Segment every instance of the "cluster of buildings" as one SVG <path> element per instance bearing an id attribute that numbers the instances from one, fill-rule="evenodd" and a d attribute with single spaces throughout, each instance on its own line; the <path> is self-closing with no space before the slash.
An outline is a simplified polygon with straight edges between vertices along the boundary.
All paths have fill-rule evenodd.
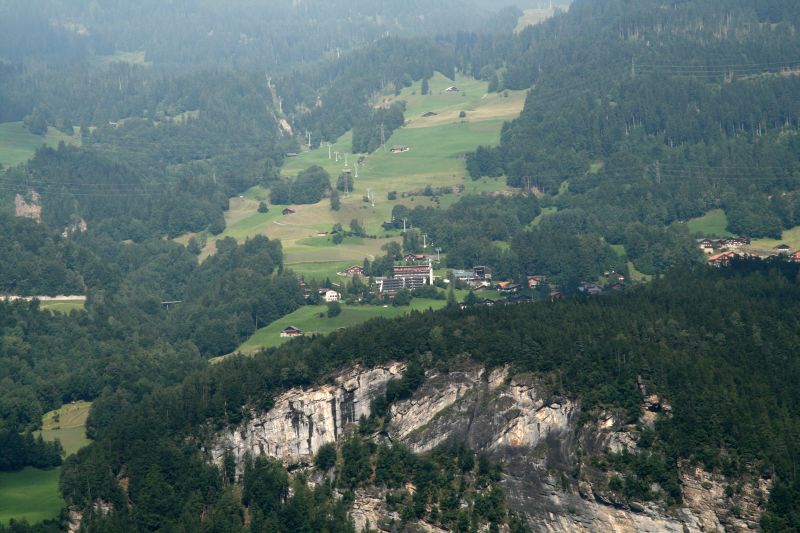
<path id="1" fill-rule="evenodd" d="M 730 250 L 711 255 L 708 259 L 710 265 L 717 267 L 726 267 L 732 262 L 739 260 L 750 259 L 769 259 L 775 257 L 785 257 L 794 262 L 800 263 L 800 251 L 793 251 L 788 245 L 782 244 L 775 248 L 773 252 L 764 254 L 748 253 L 738 251 Z"/>
<path id="2" fill-rule="evenodd" d="M 718 250 L 732 250 L 739 249 L 745 246 L 749 246 L 751 242 L 750 239 L 742 237 L 729 237 L 731 238 L 714 239 L 708 238 L 698 239 L 697 242 L 700 249 L 707 255 L 713 255 Z"/>

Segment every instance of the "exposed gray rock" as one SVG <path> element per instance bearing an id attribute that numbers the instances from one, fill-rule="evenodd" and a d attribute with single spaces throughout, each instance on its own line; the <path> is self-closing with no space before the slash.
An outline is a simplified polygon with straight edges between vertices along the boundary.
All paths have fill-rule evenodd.
<path id="1" fill-rule="evenodd" d="M 426 452 L 451 439 L 461 440 L 474 450 L 489 454 L 503 463 L 504 477 L 502 481 L 510 509 L 526 517 L 535 532 L 656 532 L 693 533 L 716 531 L 747 531 L 758 528 L 758 521 L 770 489 L 770 482 L 744 483 L 737 496 L 726 496 L 726 479 L 685 465 L 680 470 L 685 500 L 682 507 L 668 509 L 658 502 L 625 502 L 603 492 L 604 478 L 574 477 L 576 465 L 584 465 L 587 457 L 609 451 L 638 453 L 636 428 L 626 427 L 623 413 L 603 412 L 596 421 L 578 427 L 580 404 L 554 395 L 532 375 L 510 376 L 506 368 L 487 373 L 479 367 L 444 374 L 431 371 L 413 397 L 393 405 L 387 438 L 404 443 L 416 452 Z M 337 440 L 362 414 L 369 415 L 369 402 L 383 391 L 388 381 L 401 375 L 405 366 L 396 364 L 369 370 L 356 368 L 335 378 L 332 384 L 308 390 L 294 389 L 279 396 L 270 412 L 254 413 L 250 422 L 220 435 L 211 456 L 219 462 L 226 449 L 233 451 L 240 462 L 246 453 L 263 454 L 281 459 L 287 466 L 308 463 L 321 445 Z M 359 530 L 369 524 L 374 530 L 395 531 L 398 518 L 387 511 L 381 491 L 358 491 L 352 513 Z M 672 407 L 660 397 L 647 394 L 642 384 L 642 424 L 650 424 L 659 416 L 671 416 Z M 441 531 L 428 523 L 406 524 L 407 531 Z M 731 513 L 734 507 L 739 509 L 737 517 Z"/>
<path id="2" fill-rule="evenodd" d="M 400 377 L 405 368 L 401 363 L 367 370 L 355 368 L 335 378 L 334 383 L 307 390 L 297 388 L 288 390 L 275 399 L 275 406 L 266 413 L 252 413 L 249 422 L 221 434 L 210 451 L 213 461 L 221 464 L 226 451 L 231 451 L 236 458 L 240 471 L 247 453 L 253 456 L 264 455 L 279 459 L 288 465 L 308 464 L 322 445 L 336 441 L 350 424 L 357 423 L 361 415 L 370 416 L 370 402 L 384 391 L 389 380 Z"/>

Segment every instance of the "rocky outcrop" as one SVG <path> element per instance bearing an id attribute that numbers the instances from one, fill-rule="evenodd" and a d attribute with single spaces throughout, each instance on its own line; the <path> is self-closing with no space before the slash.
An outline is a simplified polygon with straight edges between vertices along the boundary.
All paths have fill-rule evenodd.
<path id="1" fill-rule="evenodd" d="M 758 528 L 758 520 L 769 494 L 770 484 L 764 480 L 749 483 L 739 480 L 735 485 L 721 477 L 683 464 L 679 473 L 685 500 L 680 507 L 667 508 L 662 502 L 617 501 L 608 491 L 603 477 L 574 476 L 577 468 L 587 470 L 590 457 L 609 452 L 639 453 L 637 445 L 642 429 L 651 425 L 658 416 L 671 416 L 672 409 L 666 401 L 642 389 L 642 415 L 638 424 L 626 425 L 627 416 L 621 412 L 602 412 L 597 420 L 579 425 L 580 405 L 573 400 L 554 394 L 532 374 L 511 375 L 505 368 L 490 372 L 474 367 L 447 372 L 429 372 L 423 385 L 409 399 L 393 404 L 385 438 L 402 443 L 421 454 L 451 439 L 465 442 L 471 449 L 488 454 L 503 464 L 504 477 L 502 483 L 511 510 L 525 517 L 536 532 L 660 532 L 693 533 L 716 531 L 748 531 Z M 307 390 L 293 389 L 276 398 L 275 407 L 266 413 L 252 413 L 251 421 L 220 436 L 211 454 L 219 462 L 226 450 L 232 451 L 240 462 L 246 453 L 274 456 L 288 465 L 307 464 L 322 444 L 335 441 L 362 415 L 368 415 L 370 401 L 383 391 L 388 381 L 401 376 L 404 366 L 398 364 L 367 370 L 358 368 L 334 378 L 330 384 Z M 358 531 L 367 526 L 380 531 L 397 531 L 398 517 L 386 509 L 384 492 L 375 489 L 357 491 L 352 513 Z M 440 531 L 431 524 L 421 523 L 404 525 L 407 531 Z"/>
<path id="2" fill-rule="evenodd" d="M 213 460 L 220 464 L 226 451 L 232 451 L 240 468 L 246 454 L 264 455 L 279 459 L 288 465 L 308 464 L 322 445 L 336 441 L 345 431 L 348 425 L 356 423 L 362 415 L 370 416 L 370 403 L 378 394 L 382 394 L 389 380 L 400 377 L 405 367 L 400 363 L 368 370 L 357 368 L 336 377 L 332 383 L 308 390 L 297 388 L 289 390 L 277 397 L 273 408 L 265 413 L 252 413 L 249 421 L 241 426 L 231 429 L 219 437 L 210 451 Z"/>
<path id="3" fill-rule="evenodd" d="M 19 217 L 31 218 L 37 222 L 41 222 L 42 207 L 40 201 L 40 195 L 35 191 L 31 191 L 27 200 L 22 194 L 16 194 L 15 199 L 15 215 Z"/>

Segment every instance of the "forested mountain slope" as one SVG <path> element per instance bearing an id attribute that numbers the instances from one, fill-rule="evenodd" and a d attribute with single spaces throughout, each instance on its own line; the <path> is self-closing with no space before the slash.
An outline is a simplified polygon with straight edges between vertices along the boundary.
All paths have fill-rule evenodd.
<path id="1" fill-rule="evenodd" d="M 308 525 L 324 519 L 334 531 L 350 530 L 342 518 L 357 488 L 395 487 L 398 479 L 426 488 L 408 501 L 402 490 L 386 501 L 404 524 L 420 519 L 461 530 L 445 511 L 445 497 L 467 502 L 464 530 L 483 524 L 515 523 L 533 507 L 545 503 L 533 493 L 510 492 L 515 473 L 500 471 L 527 446 L 512 439 L 498 447 L 481 444 L 481 437 L 452 433 L 449 447 L 463 439 L 487 460 L 474 479 L 462 462 L 463 492 L 449 495 L 441 482 L 418 477 L 428 455 L 416 458 L 399 443 L 414 447 L 415 439 L 397 434 L 390 445 L 379 430 L 402 431 L 403 421 L 390 421 L 389 407 L 410 396 L 433 374 L 445 376 L 437 387 L 444 395 L 459 371 L 482 366 L 489 370 L 508 365 L 518 388 L 524 372 L 533 372 L 536 396 L 564 417 L 588 432 L 597 419 L 618 418 L 617 447 L 580 442 L 559 467 L 561 491 L 577 493 L 580 483 L 590 483 L 598 497 L 617 505 L 692 505 L 682 471 L 691 464 L 711 471 L 731 483 L 729 498 L 737 499 L 737 491 L 763 478 L 772 494 L 760 525 L 769 532 L 795 529 L 798 484 L 794 467 L 798 440 L 798 367 L 792 349 L 798 342 L 798 266 L 792 265 L 747 263 L 722 271 L 680 272 L 626 295 L 549 304 L 418 314 L 402 320 L 376 322 L 324 338 L 301 340 L 252 358 L 235 358 L 193 376 L 178 387 L 157 391 L 139 404 L 111 396 L 97 405 L 90 422 L 98 440 L 68 465 L 62 485 L 69 502 L 85 509 L 97 498 L 114 504 L 110 517 L 86 515 L 91 531 L 146 530 L 154 524 L 242 530 L 242 504 L 269 524 L 271 513 Z M 254 486 L 289 486 L 280 465 L 258 462 L 234 473 L 234 456 L 220 460 L 224 468 L 217 470 L 208 454 L 217 430 L 260 416 L 286 387 L 313 385 L 332 372 L 358 364 L 368 368 L 395 362 L 408 364 L 401 380 L 374 374 L 375 384 L 357 392 L 355 417 L 364 412 L 359 431 L 336 437 L 338 451 L 317 459 L 317 469 L 294 474 L 294 496 L 263 500 Z M 304 483 L 335 464 L 336 475 L 309 492 Z M 486 514 L 480 499 L 491 489 L 498 513 Z M 316 510 L 294 515 L 307 498 L 319 502 Z M 734 511 L 751 522 L 761 511 Z M 243 478 L 244 500 L 230 484 Z M 569 441 L 564 435 L 544 446 L 562 446 Z M 280 449 L 263 448 L 263 453 L 282 459 Z M 328 431 L 319 442 L 333 442 L 337 430 Z M 331 490 L 345 494 L 342 503 L 333 503 Z M 377 460 L 377 478 L 367 466 Z M 440 439 L 419 449 L 433 449 Z"/>
<path id="2" fill-rule="evenodd" d="M 83 0 L 72 2 L 46 0 L 35 4 L 15 0 L 5 2 L 0 12 L 0 59 L 13 63 L 29 60 L 47 60 L 53 62 L 71 62 L 91 59 L 97 56 L 112 56 L 117 52 L 144 52 L 143 59 L 159 67 L 183 70 L 221 66 L 269 71 L 274 74 L 306 61 L 315 61 L 324 55 L 336 55 L 343 50 L 367 44 L 384 35 L 417 35 L 438 33 L 445 19 L 452 29 L 481 30 L 491 27 L 499 31 L 512 31 L 521 12 L 514 8 L 496 14 L 503 6 L 484 2 L 480 7 L 470 0 L 407 1 L 400 4 L 367 0 L 274 0 L 267 2 L 236 0 L 222 4 L 189 0 L 165 3 L 153 0 L 134 5 L 120 1 L 96 3 Z"/>
<path id="3" fill-rule="evenodd" d="M 720 206 L 727 211 L 730 231 L 754 237 L 769 235 L 779 239 L 782 229 L 797 225 L 800 111 L 798 100 L 800 56 L 797 11 L 793 2 L 769 1 L 681 2 L 575 2 L 569 12 L 519 35 L 514 54 L 506 56 L 508 74 L 525 71 L 527 78 L 509 80 L 511 85 L 535 83 L 521 117 L 506 127 L 500 149 L 478 151 L 470 157 L 469 168 L 473 176 L 505 173 L 514 186 L 532 185 L 555 195 L 563 181 L 569 181 L 569 195 L 558 198 L 558 205 L 584 208 L 603 220 L 605 236 L 616 243 L 631 245 L 641 230 L 626 228 L 633 224 L 666 225 L 690 219 Z"/>

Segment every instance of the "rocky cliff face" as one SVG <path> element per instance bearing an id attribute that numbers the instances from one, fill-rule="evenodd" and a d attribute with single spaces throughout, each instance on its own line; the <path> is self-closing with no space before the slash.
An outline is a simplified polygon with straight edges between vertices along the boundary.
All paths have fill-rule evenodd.
<path id="1" fill-rule="evenodd" d="M 421 454 L 452 438 L 464 441 L 471 449 L 488 453 L 503 463 L 503 485 L 510 509 L 525 516 L 535 531 L 558 532 L 674 532 L 745 531 L 758 529 L 757 523 L 770 490 L 769 482 L 738 483 L 735 492 L 729 480 L 683 465 L 680 474 L 684 500 L 681 507 L 668 509 L 660 502 L 621 502 L 604 492 L 596 479 L 573 477 L 577 467 L 586 467 L 591 455 L 607 451 L 637 453 L 637 434 L 626 427 L 615 413 L 602 413 L 598 420 L 579 426 L 580 405 L 570 399 L 551 394 L 531 375 L 511 376 L 506 368 L 488 373 L 478 367 L 445 373 L 429 373 L 423 386 L 409 399 L 392 406 L 387 438 L 401 442 Z M 348 424 L 369 413 L 369 403 L 391 379 L 402 375 L 401 364 L 369 370 L 355 369 L 336 378 L 335 383 L 310 390 L 290 390 L 278 398 L 272 411 L 254 416 L 250 422 L 221 436 L 212 453 L 217 461 L 228 448 L 241 460 L 245 453 L 270 455 L 292 465 L 307 463 L 322 444 L 341 438 Z M 352 514 L 360 531 L 364 526 L 389 531 L 393 516 L 384 508 L 384 494 L 377 489 L 357 493 Z M 643 390 L 641 426 L 650 425 L 657 415 L 670 416 L 670 405 Z M 440 531 L 429 524 L 419 523 L 411 528 L 415 531 Z"/>
<path id="2" fill-rule="evenodd" d="M 325 385 L 310 390 L 290 389 L 276 398 L 274 407 L 266 413 L 251 413 L 250 421 L 221 435 L 210 452 L 215 462 L 221 462 L 226 450 L 234 454 L 240 468 L 247 452 L 253 456 L 264 455 L 279 459 L 288 465 L 308 464 L 322 445 L 333 442 L 343 435 L 348 425 L 356 423 L 362 415 L 369 416 L 371 400 L 384 391 L 388 381 L 401 376 L 405 368 L 401 363 L 367 370 L 357 368 L 336 377 L 333 384 Z"/>

